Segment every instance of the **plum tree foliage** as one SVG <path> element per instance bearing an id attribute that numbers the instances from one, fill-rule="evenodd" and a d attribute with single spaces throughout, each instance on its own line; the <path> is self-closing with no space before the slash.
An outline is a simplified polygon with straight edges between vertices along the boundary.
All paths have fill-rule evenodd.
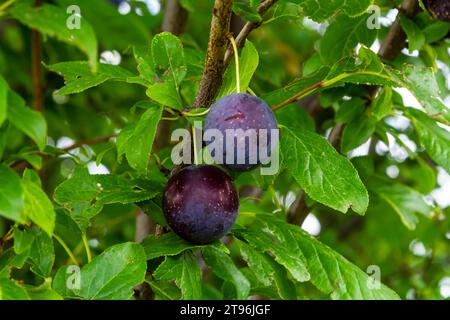
<path id="1" fill-rule="evenodd" d="M 160 0 L 160 12 L 144 1 L 69 0 L 9 0 L 0 2 L 0 299 L 248 299 L 252 297 L 274 299 L 447 299 L 445 285 L 450 273 L 449 257 L 450 89 L 450 30 L 448 1 L 414 0 L 277 0 Z M 173 130 L 190 128 L 200 120 L 206 129 L 279 129 L 280 144 L 267 146 L 270 152 L 279 154 L 279 170 L 273 175 L 262 175 L 256 163 L 175 165 L 170 154 L 177 141 L 170 141 Z M 194 152 L 206 153 L 210 145 L 194 144 Z M 224 156 L 236 149 L 223 148 Z"/>

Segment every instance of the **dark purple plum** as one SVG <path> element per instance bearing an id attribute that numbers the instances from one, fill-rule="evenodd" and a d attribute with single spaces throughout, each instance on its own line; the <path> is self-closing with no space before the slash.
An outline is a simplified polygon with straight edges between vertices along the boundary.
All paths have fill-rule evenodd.
<path id="1" fill-rule="evenodd" d="M 272 147 L 270 142 L 271 134 L 271 129 L 277 129 L 277 122 L 271 109 L 264 101 L 257 97 L 249 94 L 239 93 L 225 96 L 219 99 L 211 108 L 205 120 L 205 132 L 210 129 L 217 129 L 223 134 L 223 154 L 215 154 L 213 147 L 212 140 L 206 143 L 214 159 L 218 163 L 222 163 L 231 170 L 240 171 L 251 170 L 261 165 L 261 159 L 259 151 L 260 147 L 264 142 L 260 141 L 259 136 L 261 128 L 267 130 L 266 148 L 267 146 L 266 158 L 271 155 Z M 254 129 L 256 133 L 256 138 L 240 137 L 241 145 L 241 152 L 246 155 L 238 162 L 238 135 L 234 135 L 234 141 L 228 141 L 226 137 L 226 129 L 241 129 L 245 131 L 249 129 Z M 251 160 L 249 153 L 251 151 L 250 144 L 257 149 L 257 156 Z M 227 156 L 231 151 L 234 155 L 234 160 L 226 162 Z"/>
<path id="2" fill-rule="evenodd" d="M 197 244 L 206 244 L 221 238 L 231 229 L 235 222 L 238 212 L 239 203 L 238 194 L 229 176 L 222 170 L 214 166 L 203 165 L 205 166 L 190 166 L 177 173 L 169 179 L 163 195 L 163 212 L 168 223 L 174 232 L 184 239 Z"/>
<path id="3" fill-rule="evenodd" d="M 423 0 L 423 2 L 428 12 L 436 19 L 442 20 L 443 21 L 450 22 L 450 0 Z"/>

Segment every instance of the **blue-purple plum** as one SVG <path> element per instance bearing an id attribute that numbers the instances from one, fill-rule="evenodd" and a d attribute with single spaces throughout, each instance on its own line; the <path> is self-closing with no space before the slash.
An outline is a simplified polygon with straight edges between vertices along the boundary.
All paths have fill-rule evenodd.
<path id="1" fill-rule="evenodd" d="M 269 106 L 261 98 L 244 93 L 239 93 L 224 96 L 217 101 L 211 108 L 205 120 L 205 133 L 210 129 L 217 129 L 222 133 L 223 139 L 223 154 L 216 154 L 213 145 L 213 139 L 207 142 L 207 146 L 214 160 L 218 163 L 222 163 L 231 170 L 238 171 L 244 171 L 253 169 L 261 165 L 260 148 L 264 142 L 267 152 L 261 152 L 267 159 L 270 155 L 272 150 L 271 139 L 271 129 L 277 129 L 277 122 L 273 113 Z M 233 140 L 227 139 L 226 129 L 236 130 L 240 129 L 244 130 L 253 129 L 256 134 L 256 138 L 243 137 L 235 134 Z M 260 129 L 267 129 L 266 142 L 260 141 Z M 246 154 L 238 161 L 238 150 L 239 142 L 241 146 L 240 150 Z M 253 150 L 257 150 L 257 154 L 252 159 L 248 153 Z M 229 156 L 227 162 L 227 153 Z M 249 148 L 251 144 L 253 148 Z"/>
<path id="2" fill-rule="evenodd" d="M 163 211 L 166 219 L 172 230 L 182 238 L 191 242 L 198 244 L 207 244 L 219 239 L 229 232 L 234 224 L 238 213 L 239 203 L 238 194 L 232 181 L 228 175 L 222 170 L 214 166 L 204 165 L 202 166 L 191 166 L 184 169 L 177 173 L 169 179 L 163 195 Z"/>

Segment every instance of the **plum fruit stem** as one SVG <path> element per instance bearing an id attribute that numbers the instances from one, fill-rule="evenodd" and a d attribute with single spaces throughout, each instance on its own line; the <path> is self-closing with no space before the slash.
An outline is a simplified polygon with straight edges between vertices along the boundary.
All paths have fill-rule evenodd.
<path id="1" fill-rule="evenodd" d="M 79 263 L 75 256 L 68 246 L 64 241 L 64 240 L 57 235 L 55 234 L 53 234 L 54 239 L 55 238 L 65 251 L 69 257 L 73 264 L 74 263 L 75 265 L 79 265 Z"/>
<path id="2" fill-rule="evenodd" d="M 193 148 L 194 164 L 197 165 L 199 164 L 198 157 L 198 147 L 196 139 L 196 126 L 194 125 L 192 125 L 192 136 L 193 142 L 192 140 L 193 146 Z"/>
<path id="3" fill-rule="evenodd" d="M 241 92 L 240 83 L 240 78 L 239 63 L 239 59 L 237 46 L 235 41 L 232 35 L 230 34 L 229 33 L 227 37 L 228 37 L 230 41 L 234 51 L 235 64 L 236 70 L 236 83 L 237 93 L 239 93 Z"/>
<path id="4" fill-rule="evenodd" d="M 85 233 L 83 233 L 82 238 L 83 244 L 85 248 L 87 259 L 88 263 L 92 261 L 92 255 L 89 244 L 87 237 Z"/>

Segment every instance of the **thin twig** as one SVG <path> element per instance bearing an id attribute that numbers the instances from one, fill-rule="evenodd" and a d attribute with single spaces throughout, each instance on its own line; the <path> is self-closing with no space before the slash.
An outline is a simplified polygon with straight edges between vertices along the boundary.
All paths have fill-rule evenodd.
<path id="1" fill-rule="evenodd" d="M 245 41 L 251 32 L 262 24 L 262 21 L 254 23 L 252 22 L 247 22 L 242 29 L 238 35 L 235 40 L 238 48 L 243 46 L 245 43 Z M 265 0 L 258 6 L 257 11 L 261 16 L 268 11 L 273 4 L 274 4 L 279 0 Z M 230 45 L 227 49 L 224 60 L 224 69 L 228 66 L 234 53 L 232 46 Z"/>
<path id="2" fill-rule="evenodd" d="M 105 142 L 116 136 L 115 134 L 112 135 L 99 137 L 82 140 L 79 141 L 68 147 L 61 149 L 62 150 L 66 152 L 70 151 L 83 146 L 86 145 L 94 145 L 100 143 Z M 12 164 L 11 168 L 17 172 L 20 172 L 26 168 L 30 167 L 31 166 L 29 162 L 25 160 L 21 160 L 17 162 Z M 59 154 L 52 155 L 45 153 L 38 153 L 41 157 L 46 158 L 59 155 Z"/>
<path id="3" fill-rule="evenodd" d="M 295 102 L 299 100 L 313 91 L 323 86 L 323 81 L 321 81 L 299 92 L 293 96 L 284 101 L 277 105 L 272 108 L 272 111 L 276 111 L 281 108 L 287 105 Z"/>
<path id="4" fill-rule="evenodd" d="M 116 137 L 116 134 L 111 134 L 113 135 L 103 136 L 92 138 L 81 140 L 73 144 L 72 145 L 62 149 L 62 150 L 66 151 L 70 151 L 83 146 L 86 145 L 93 145 L 108 141 L 113 138 Z"/>
<path id="5" fill-rule="evenodd" d="M 400 13 L 409 18 L 413 17 L 420 9 L 419 5 L 417 0 L 404 0 L 400 7 L 400 11 L 396 20 L 390 29 L 378 51 L 378 55 L 383 59 L 391 61 L 395 59 L 401 52 L 401 51 L 406 45 L 406 35 L 401 26 L 400 21 Z"/>
<path id="6" fill-rule="evenodd" d="M 179 35 L 184 33 L 187 23 L 188 15 L 188 11 L 181 6 L 178 0 L 167 0 L 166 3 L 165 13 L 162 28 L 163 31 L 170 32 L 175 35 Z"/>

